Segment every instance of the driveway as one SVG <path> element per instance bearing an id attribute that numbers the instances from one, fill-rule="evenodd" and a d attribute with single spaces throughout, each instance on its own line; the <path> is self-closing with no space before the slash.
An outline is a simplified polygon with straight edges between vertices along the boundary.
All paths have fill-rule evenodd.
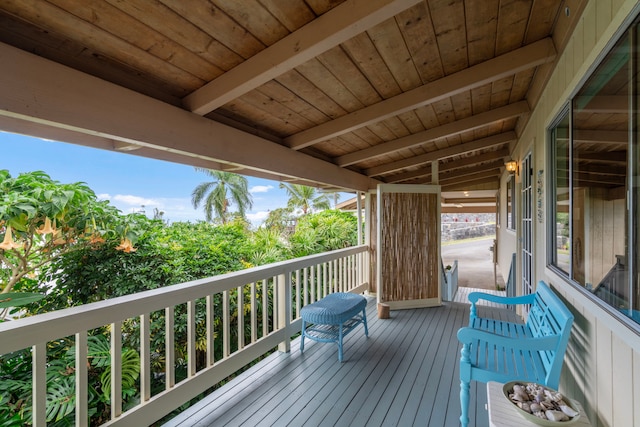
<path id="1" fill-rule="evenodd" d="M 493 257 L 492 253 L 489 249 L 493 244 L 494 237 L 476 240 L 467 240 L 456 243 L 443 245 L 441 249 L 441 254 L 444 265 L 453 265 L 454 261 L 458 259 L 458 286 L 496 290 L 496 279 L 494 279 L 494 270 Z M 498 269 L 497 272 L 497 283 L 504 288 L 504 281 Z"/>

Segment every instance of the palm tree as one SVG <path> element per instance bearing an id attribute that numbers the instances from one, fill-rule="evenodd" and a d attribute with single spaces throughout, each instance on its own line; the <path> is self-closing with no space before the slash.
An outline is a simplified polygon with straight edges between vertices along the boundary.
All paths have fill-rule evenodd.
<path id="1" fill-rule="evenodd" d="M 298 184 L 291 184 L 281 183 L 279 188 L 285 188 L 289 196 L 288 207 L 295 209 L 296 208 L 300 208 L 305 216 L 310 210 L 319 210 L 330 209 L 330 202 L 328 197 L 325 193 L 321 193 L 315 188 Z"/>
<path id="2" fill-rule="evenodd" d="M 192 192 L 192 203 L 194 208 L 198 208 L 202 202 L 204 207 L 206 221 L 211 222 L 214 218 L 220 220 L 224 224 L 227 222 L 229 214 L 229 205 L 233 202 L 237 207 L 237 211 L 240 216 L 244 217 L 246 210 L 251 208 L 253 203 L 251 195 L 248 189 L 248 180 L 243 176 L 229 172 L 218 171 L 202 168 L 195 169 L 206 174 L 214 180 L 212 181 L 200 183 Z"/>

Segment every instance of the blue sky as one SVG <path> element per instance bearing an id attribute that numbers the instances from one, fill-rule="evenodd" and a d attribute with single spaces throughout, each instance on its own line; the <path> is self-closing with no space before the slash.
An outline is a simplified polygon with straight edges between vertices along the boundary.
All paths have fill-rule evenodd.
<path id="1" fill-rule="evenodd" d="M 20 173 L 41 170 L 45 172 L 53 179 L 62 183 L 83 182 L 87 183 L 100 199 L 107 199 L 124 213 L 140 211 L 143 205 L 148 216 L 152 216 L 155 207 L 165 212 L 164 218 L 173 222 L 205 220 L 202 208 L 195 210 L 191 203 L 191 193 L 197 185 L 208 180 L 207 175 L 196 171 L 193 167 L 121 153 L 90 148 L 77 145 L 34 138 L 0 131 L 0 169 L 8 169 L 13 177 Z M 254 225 L 259 225 L 267 216 L 269 211 L 286 205 L 288 199 L 285 191 L 279 188 L 278 182 L 256 178 L 247 177 L 253 200 L 253 208 L 246 214 Z M 343 194 L 341 200 L 345 200 L 347 196 Z"/>

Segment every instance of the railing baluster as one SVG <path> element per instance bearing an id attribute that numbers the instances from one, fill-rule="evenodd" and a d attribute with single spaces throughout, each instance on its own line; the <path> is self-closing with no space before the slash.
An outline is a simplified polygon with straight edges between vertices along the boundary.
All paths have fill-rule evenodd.
<path id="1" fill-rule="evenodd" d="M 140 388 L 141 386 L 140 395 L 141 403 L 143 404 L 151 398 L 151 382 L 150 359 L 151 354 L 150 345 L 150 315 L 146 313 L 141 315 L 140 316 L 140 361 L 141 365 L 140 369 Z"/>
<path id="2" fill-rule="evenodd" d="M 300 317 L 301 303 L 301 292 L 300 269 L 296 270 L 295 288 L 296 296 L 296 318 Z"/>
<path id="3" fill-rule="evenodd" d="M 274 288 L 277 288 L 277 300 L 278 321 L 277 326 L 279 330 L 283 329 L 287 330 L 289 326 L 289 321 L 291 313 L 291 296 L 290 292 L 291 286 L 291 277 L 290 272 L 286 274 L 282 274 L 275 278 Z M 290 352 L 290 334 L 286 334 L 285 341 L 279 344 L 279 351 L 284 352 Z"/>
<path id="4" fill-rule="evenodd" d="M 328 287 L 329 285 L 328 276 L 327 278 L 328 271 L 328 267 L 326 262 L 325 261 L 322 265 L 323 273 L 323 282 L 324 296 L 331 292 L 330 291 Z"/>
<path id="5" fill-rule="evenodd" d="M 237 308 L 238 314 L 237 312 L 238 320 L 238 350 L 242 349 L 245 345 L 244 332 L 244 297 L 243 286 L 239 286 L 237 289 Z"/>
<path id="6" fill-rule="evenodd" d="M 207 366 L 212 366 L 215 362 L 215 330 L 214 303 L 214 299 L 213 295 L 209 294 L 206 297 L 206 319 L 207 341 Z"/>
<path id="7" fill-rule="evenodd" d="M 329 276 L 329 290 L 330 294 L 335 292 L 335 287 L 334 268 L 334 264 L 333 260 L 328 262 Z"/>
<path id="8" fill-rule="evenodd" d="M 268 295 L 268 289 L 267 280 L 266 278 L 262 280 L 262 308 L 263 332 L 262 337 L 268 336 L 268 304 L 269 300 Z"/>
<path id="9" fill-rule="evenodd" d="M 75 409 L 76 427 L 87 427 L 89 422 L 88 407 L 88 373 L 87 360 L 88 356 L 87 337 L 87 332 L 83 331 L 75 334 L 75 375 L 76 397 Z"/>
<path id="10" fill-rule="evenodd" d="M 349 290 L 353 289 L 355 284 L 355 270 L 356 272 L 355 264 L 356 266 L 354 256 L 349 256 L 349 285 Z"/>
<path id="11" fill-rule="evenodd" d="M 118 321 L 111 324 L 111 409 L 111 419 L 114 419 L 118 417 L 122 414 L 122 321 Z"/>
<path id="12" fill-rule="evenodd" d="M 174 307 L 173 306 L 165 308 L 165 362 L 166 360 L 165 369 L 165 387 L 167 391 L 175 386 L 175 334 L 174 330 L 175 326 L 175 316 Z"/>
<path id="13" fill-rule="evenodd" d="M 251 343 L 257 341 L 257 321 L 256 286 L 256 282 L 252 282 L 251 287 Z"/>
<path id="14" fill-rule="evenodd" d="M 310 271 L 310 279 L 311 297 L 311 301 L 314 302 L 317 300 L 316 297 L 316 287 L 317 289 L 315 278 L 315 266 L 311 266 L 309 267 Z"/>
<path id="15" fill-rule="evenodd" d="M 223 358 L 227 358 L 230 354 L 230 324 L 229 305 L 229 291 L 223 291 L 223 305 L 222 309 L 223 323 Z"/>
<path id="16" fill-rule="evenodd" d="M 306 266 L 302 271 L 303 271 L 303 290 L 304 304 L 305 306 L 310 303 L 309 302 L 308 278 L 308 270 Z"/>
<path id="17" fill-rule="evenodd" d="M 337 281 L 339 285 L 338 287 L 338 291 L 341 292 L 345 292 L 344 270 L 344 258 L 339 258 L 337 261 L 338 264 L 337 269 L 338 279 Z"/>
<path id="18" fill-rule="evenodd" d="M 196 300 L 191 300 L 187 302 L 187 373 L 188 377 L 194 376 L 196 372 L 196 326 L 195 322 L 196 314 Z"/>
<path id="19" fill-rule="evenodd" d="M 32 389 L 33 411 L 32 418 L 34 427 L 46 426 L 46 404 L 47 390 L 46 367 L 46 361 L 47 357 L 46 350 L 47 343 L 42 343 L 32 346 Z"/>
<path id="20" fill-rule="evenodd" d="M 273 305 L 272 316 L 272 323 L 274 331 L 278 329 L 279 322 L 278 318 L 279 312 L 279 306 L 278 308 L 279 300 L 279 290 L 277 281 L 278 277 L 276 276 L 270 279 L 272 284 L 273 290 L 273 296 L 272 301 Z"/>

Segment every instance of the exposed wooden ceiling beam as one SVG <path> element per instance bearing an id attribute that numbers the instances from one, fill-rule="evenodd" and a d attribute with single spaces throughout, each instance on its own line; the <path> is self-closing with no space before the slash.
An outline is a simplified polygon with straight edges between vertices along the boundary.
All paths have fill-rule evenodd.
<path id="1" fill-rule="evenodd" d="M 623 165 L 604 165 L 591 163 L 587 163 L 579 162 L 576 168 L 574 165 L 574 172 L 585 172 L 597 174 L 602 175 L 625 176 L 627 175 L 627 168 Z M 558 167 L 558 170 L 563 172 L 568 173 L 569 169 L 565 166 L 561 166 L 563 167 Z"/>
<path id="2" fill-rule="evenodd" d="M 57 130 L 76 135 L 76 139 L 83 137 L 92 142 L 103 142 L 98 147 L 113 150 L 116 142 L 142 146 L 136 153 L 146 148 L 163 151 L 156 157 L 179 162 L 189 157 L 200 163 L 239 165 L 259 173 L 270 173 L 285 178 L 302 179 L 326 185 L 355 190 L 366 191 L 376 186 L 376 181 L 357 173 L 208 119 L 167 104 L 2 43 L 0 43 L 0 56 L 3 60 L 3 70 L 0 76 L 0 116 L 12 123 L 17 132 L 24 133 L 20 129 L 32 129 L 27 134 L 50 134 Z"/>
<path id="3" fill-rule="evenodd" d="M 625 164 L 627 161 L 627 151 L 603 151 L 601 152 L 581 152 L 579 156 L 579 161 L 587 161 L 595 163 L 604 164 Z M 560 156 L 559 160 L 567 161 L 567 157 Z"/>
<path id="4" fill-rule="evenodd" d="M 497 168 L 493 168 L 495 169 L 485 170 L 486 169 L 477 170 L 473 173 L 466 174 L 466 173 L 461 174 L 457 174 L 451 173 L 439 179 L 439 184 L 443 186 L 467 182 L 470 182 L 492 177 L 496 177 L 500 175 L 500 170 Z"/>
<path id="5" fill-rule="evenodd" d="M 441 191 L 461 191 L 459 190 L 472 191 L 480 187 L 483 190 L 495 190 L 499 189 L 500 185 L 500 179 L 496 176 L 482 179 L 478 179 L 473 181 L 467 182 L 457 182 L 449 184 L 441 184 Z"/>
<path id="6" fill-rule="evenodd" d="M 186 109 L 200 115 L 204 115 L 241 96 L 269 81 L 324 52 L 415 5 L 423 0 L 347 0 L 291 34 L 263 50 L 184 98 L 183 103 Z"/>
<path id="7" fill-rule="evenodd" d="M 495 200 L 494 205 L 490 206 L 464 205 L 460 207 L 452 206 L 445 206 L 441 207 L 441 213 L 450 214 L 458 214 L 481 213 L 495 213 L 496 209 Z"/>
<path id="8" fill-rule="evenodd" d="M 491 203 L 496 204 L 496 197 L 468 197 L 466 198 L 447 198 L 443 199 L 442 203 L 453 204 L 478 203 L 476 204 L 485 203 Z"/>
<path id="9" fill-rule="evenodd" d="M 610 96 L 598 95 L 596 96 L 581 96 L 574 98 L 573 102 L 576 106 L 575 113 L 579 114 L 584 113 L 601 113 L 610 114 L 614 113 L 629 114 L 629 100 L 628 96 Z"/>
<path id="10" fill-rule="evenodd" d="M 459 169 L 455 169 L 439 174 L 439 181 L 441 182 L 466 176 L 473 175 L 478 173 L 482 173 L 486 171 L 490 171 L 494 172 L 497 170 L 499 173 L 499 169 L 504 167 L 504 162 L 500 159 L 489 163 L 481 164 L 476 166 Z"/>
<path id="11" fill-rule="evenodd" d="M 394 140 L 383 143 L 335 158 L 335 163 L 342 167 L 351 165 L 400 150 L 407 149 L 419 146 L 429 141 L 452 136 L 469 131 L 484 127 L 496 122 L 521 115 L 529 112 L 529 107 L 526 101 L 521 101 L 482 113 L 424 131 Z"/>
<path id="12" fill-rule="evenodd" d="M 556 52 L 551 39 L 547 38 L 442 78 L 396 96 L 288 137 L 284 141 L 292 148 L 298 150 L 382 120 L 450 97 L 551 61 L 555 58 Z"/>
<path id="13" fill-rule="evenodd" d="M 498 159 L 496 162 L 504 163 L 504 158 L 510 154 L 506 148 L 498 151 L 484 153 L 476 156 L 472 156 L 454 161 L 446 164 L 439 167 L 439 173 L 441 173 L 469 166 Z M 431 166 L 429 165 L 418 170 L 394 175 L 385 180 L 386 183 L 395 183 L 431 175 Z"/>
<path id="14" fill-rule="evenodd" d="M 614 144 L 624 144 L 628 143 L 629 136 L 628 131 L 592 130 L 578 129 L 574 131 L 573 138 L 574 142 L 581 143 Z"/>
<path id="15" fill-rule="evenodd" d="M 400 170 L 407 167 L 415 166 L 436 160 L 455 156 L 487 148 L 498 145 L 503 145 L 508 143 L 517 139 L 516 133 L 511 131 L 487 137 L 481 139 L 434 151 L 417 156 L 370 168 L 365 171 L 366 175 L 371 177 L 378 176 Z"/>

